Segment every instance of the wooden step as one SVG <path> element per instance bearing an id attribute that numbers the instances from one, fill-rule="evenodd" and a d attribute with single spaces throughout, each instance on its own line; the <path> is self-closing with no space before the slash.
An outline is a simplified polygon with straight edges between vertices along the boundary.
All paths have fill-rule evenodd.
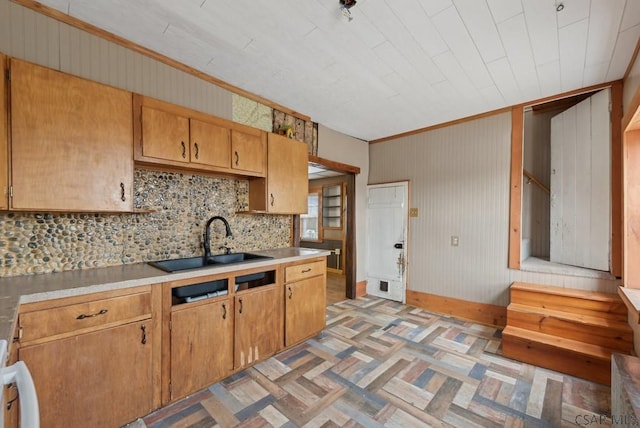
<path id="1" fill-rule="evenodd" d="M 579 314 L 599 316 L 604 313 L 611 314 L 616 321 L 627 322 L 627 309 L 618 295 L 598 292 L 519 282 L 514 282 L 510 288 L 511 302 L 531 306 L 552 309 Z"/>
<path id="2" fill-rule="evenodd" d="M 502 350 L 505 357 L 513 359 L 575 376 L 610 386 L 611 378 L 611 371 L 610 364 L 611 354 L 617 351 L 605 347 L 550 335 L 508 325 L 502 332 Z"/>
<path id="3" fill-rule="evenodd" d="M 511 303 L 507 309 L 507 325 L 542 333 L 601 346 L 615 350 L 621 353 L 630 353 L 633 349 L 633 332 L 627 322 L 616 319 L 617 314 L 602 313 L 598 316 L 572 313 L 558 310 L 525 305 L 517 303 Z"/>

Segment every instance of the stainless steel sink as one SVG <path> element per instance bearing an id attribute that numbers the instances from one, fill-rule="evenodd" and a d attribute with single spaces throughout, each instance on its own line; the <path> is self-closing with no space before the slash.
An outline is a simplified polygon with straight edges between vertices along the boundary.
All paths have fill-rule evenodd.
<path id="1" fill-rule="evenodd" d="M 212 256 L 207 259 L 203 257 L 196 257 L 175 259 L 151 262 L 147 263 L 168 273 L 194 269 L 199 269 L 217 265 L 236 264 L 269 259 L 274 258 L 269 256 L 265 256 L 249 253 L 233 253 L 229 254 L 225 254 Z"/>

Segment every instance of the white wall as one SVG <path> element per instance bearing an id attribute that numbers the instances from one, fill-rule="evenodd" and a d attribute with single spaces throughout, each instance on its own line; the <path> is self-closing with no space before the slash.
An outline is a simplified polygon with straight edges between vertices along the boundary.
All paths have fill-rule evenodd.
<path id="1" fill-rule="evenodd" d="M 134 92 L 143 94 L 188 107 L 231 120 L 232 108 L 231 92 L 140 54 L 35 12 L 22 6 L 12 3 L 8 0 L 0 0 L 0 52 L 8 55 L 72 74 Z"/>
<path id="2" fill-rule="evenodd" d="M 360 282 L 366 279 L 366 255 L 365 253 L 367 240 L 366 221 L 366 187 L 368 182 L 369 166 L 369 147 L 368 142 L 340 133 L 325 126 L 318 125 L 318 156 L 330 160 L 359 167 L 361 171 L 356 177 L 356 220 L 356 281 Z"/>
<path id="3" fill-rule="evenodd" d="M 370 182 L 411 180 L 411 207 L 419 209 L 419 217 L 410 219 L 409 268 L 408 288 L 415 291 L 472 301 L 506 306 L 509 302 L 508 288 L 512 281 L 525 281 L 566 287 L 615 292 L 615 281 L 516 271 L 507 269 L 508 249 L 511 116 L 505 113 L 376 144 L 370 145 Z M 451 236 L 459 236 L 459 247 L 450 246 Z"/>

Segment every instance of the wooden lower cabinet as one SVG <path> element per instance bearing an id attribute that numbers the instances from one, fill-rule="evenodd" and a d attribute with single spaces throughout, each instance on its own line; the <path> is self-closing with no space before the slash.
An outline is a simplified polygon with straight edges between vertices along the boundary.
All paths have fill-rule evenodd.
<path id="1" fill-rule="evenodd" d="M 316 334 L 324 328 L 326 324 L 326 282 L 324 276 L 317 276 L 312 278 L 285 285 L 285 346 L 289 347 Z"/>
<path id="2" fill-rule="evenodd" d="M 171 316 L 171 395 L 170 400 L 179 399 L 193 392 L 206 387 L 225 377 L 233 371 L 233 319 L 232 298 L 222 300 L 192 305 L 180 305 L 174 306 Z"/>
<path id="3" fill-rule="evenodd" d="M 269 285 L 245 291 L 235 296 L 235 349 L 234 368 L 239 369 L 250 366 L 256 362 L 268 358 L 283 348 L 282 331 L 282 306 L 281 288 L 275 285 Z"/>
<path id="4" fill-rule="evenodd" d="M 93 332 L 19 348 L 19 359 L 26 363 L 33 377 L 38 396 L 42 427 L 118 427 L 153 410 L 152 326 L 150 320 L 143 320 Z"/>
<path id="5" fill-rule="evenodd" d="M 326 325 L 326 257 L 311 261 L 285 266 L 285 298 L 285 346 L 288 347 L 296 344 L 320 332 Z"/>

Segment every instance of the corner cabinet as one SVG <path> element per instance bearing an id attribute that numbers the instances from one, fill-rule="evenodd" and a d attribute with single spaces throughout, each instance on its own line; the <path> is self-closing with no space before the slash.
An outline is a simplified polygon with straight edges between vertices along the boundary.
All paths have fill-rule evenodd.
<path id="1" fill-rule="evenodd" d="M 285 346 L 288 347 L 296 344 L 318 333 L 326 327 L 326 258 L 320 258 L 316 260 L 285 266 Z"/>
<path id="2" fill-rule="evenodd" d="M 20 336 L 18 358 L 26 363 L 32 375 L 38 396 L 42 425 L 49 427 L 94 426 L 121 426 L 159 407 L 159 391 L 155 389 L 154 373 L 160 368 L 153 363 L 159 356 L 159 337 L 153 314 L 151 288 L 147 286 L 129 291 L 109 292 L 103 298 L 99 293 L 86 301 L 78 297 L 24 305 L 19 314 Z"/>
<path id="3" fill-rule="evenodd" d="M 133 189 L 132 93 L 12 58 L 10 62 L 11 185 L 10 210 L 31 211 L 39 210 L 83 212 L 129 212 L 133 210 Z"/>
<path id="4" fill-rule="evenodd" d="M 280 214 L 299 214 L 307 212 L 308 179 L 308 146 L 303 142 L 275 134 L 269 132 L 267 150 L 267 177 L 263 179 L 249 179 L 249 210 Z"/>
<path id="5" fill-rule="evenodd" d="M 136 162 L 143 164 L 177 167 L 181 169 L 244 176 L 264 177 L 266 173 L 266 132 L 162 101 L 136 94 L 133 102 L 135 157 Z"/>
<path id="6" fill-rule="evenodd" d="M 7 85 L 7 59 L 5 55 L 0 54 L 0 142 L 0 210 L 7 210 L 9 206 L 8 203 L 9 192 L 8 173 L 9 168 L 8 149 L 8 108 Z"/>

